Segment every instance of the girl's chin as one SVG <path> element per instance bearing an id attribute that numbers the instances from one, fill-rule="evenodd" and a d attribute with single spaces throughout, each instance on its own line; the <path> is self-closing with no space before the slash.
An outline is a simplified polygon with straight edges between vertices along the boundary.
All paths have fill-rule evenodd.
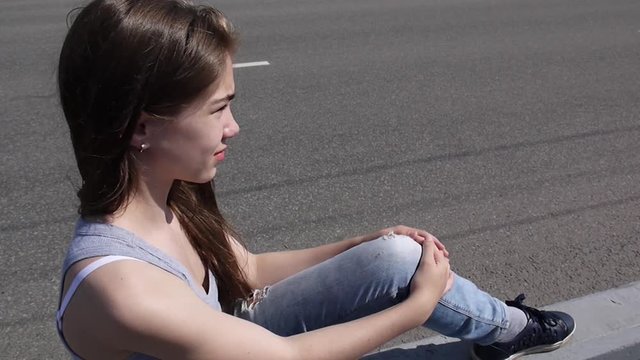
<path id="1" fill-rule="evenodd" d="M 214 166 L 204 171 L 202 171 L 198 173 L 195 173 L 190 176 L 181 178 L 181 180 L 182 180 L 194 183 L 198 183 L 200 184 L 209 182 L 214 179 L 217 173 L 217 168 Z"/>
<path id="2" fill-rule="evenodd" d="M 205 178 L 206 178 L 205 182 L 208 182 L 214 179 L 217 173 L 217 168 L 215 167 L 211 170 L 209 171 Z"/>

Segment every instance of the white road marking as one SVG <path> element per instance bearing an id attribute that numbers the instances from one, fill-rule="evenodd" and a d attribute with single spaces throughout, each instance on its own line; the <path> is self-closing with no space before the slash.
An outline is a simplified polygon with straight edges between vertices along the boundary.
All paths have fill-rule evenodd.
<path id="1" fill-rule="evenodd" d="M 233 68 L 241 68 L 247 67 L 264 66 L 269 65 L 271 64 L 267 61 L 259 61 L 257 62 L 253 62 L 239 63 L 233 64 Z"/>

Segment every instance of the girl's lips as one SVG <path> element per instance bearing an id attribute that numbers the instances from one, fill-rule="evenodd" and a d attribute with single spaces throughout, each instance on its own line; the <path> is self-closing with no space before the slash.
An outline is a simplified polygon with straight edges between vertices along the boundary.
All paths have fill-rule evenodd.
<path id="1" fill-rule="evenodd" d="M 222 161 L 224 161 L 225 155 L 225 150 L 218 152 L 214 154 L 215 159 L 221 162 Z"/>

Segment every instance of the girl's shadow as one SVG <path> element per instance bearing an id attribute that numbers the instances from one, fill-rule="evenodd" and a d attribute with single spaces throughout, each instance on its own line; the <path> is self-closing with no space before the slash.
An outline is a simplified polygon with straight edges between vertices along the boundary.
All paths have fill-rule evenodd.
<path id="1" fill-rule="evenodd" d="M 470 352 L 472 344 L 466 342 L 457 341 L 441 344 L 428 344 L 406 349 L 399 348 L 395 348 L 372 354 L 365 356 L 361 360 L 421 360 L 427 359 L 432 360 L 466 360 L 471 359 Z"/>

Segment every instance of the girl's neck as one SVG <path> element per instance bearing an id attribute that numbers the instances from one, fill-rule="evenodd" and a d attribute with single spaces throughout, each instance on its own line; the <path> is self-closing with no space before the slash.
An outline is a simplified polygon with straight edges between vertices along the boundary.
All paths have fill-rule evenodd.
<path id="1" fill-rule="evenodd" d="M 176 221 L 173 213 L 167 203 L 168 197 L 173 181 L 153 182 L 146 178 L 141 178 L 136 190 L 131 196 L 130 200 L 126 205 L 124 209 L 111 217 L 108 221 L 115 225 L 138 232 L 143 233 L 160 229 L 172 224 Z"/>

